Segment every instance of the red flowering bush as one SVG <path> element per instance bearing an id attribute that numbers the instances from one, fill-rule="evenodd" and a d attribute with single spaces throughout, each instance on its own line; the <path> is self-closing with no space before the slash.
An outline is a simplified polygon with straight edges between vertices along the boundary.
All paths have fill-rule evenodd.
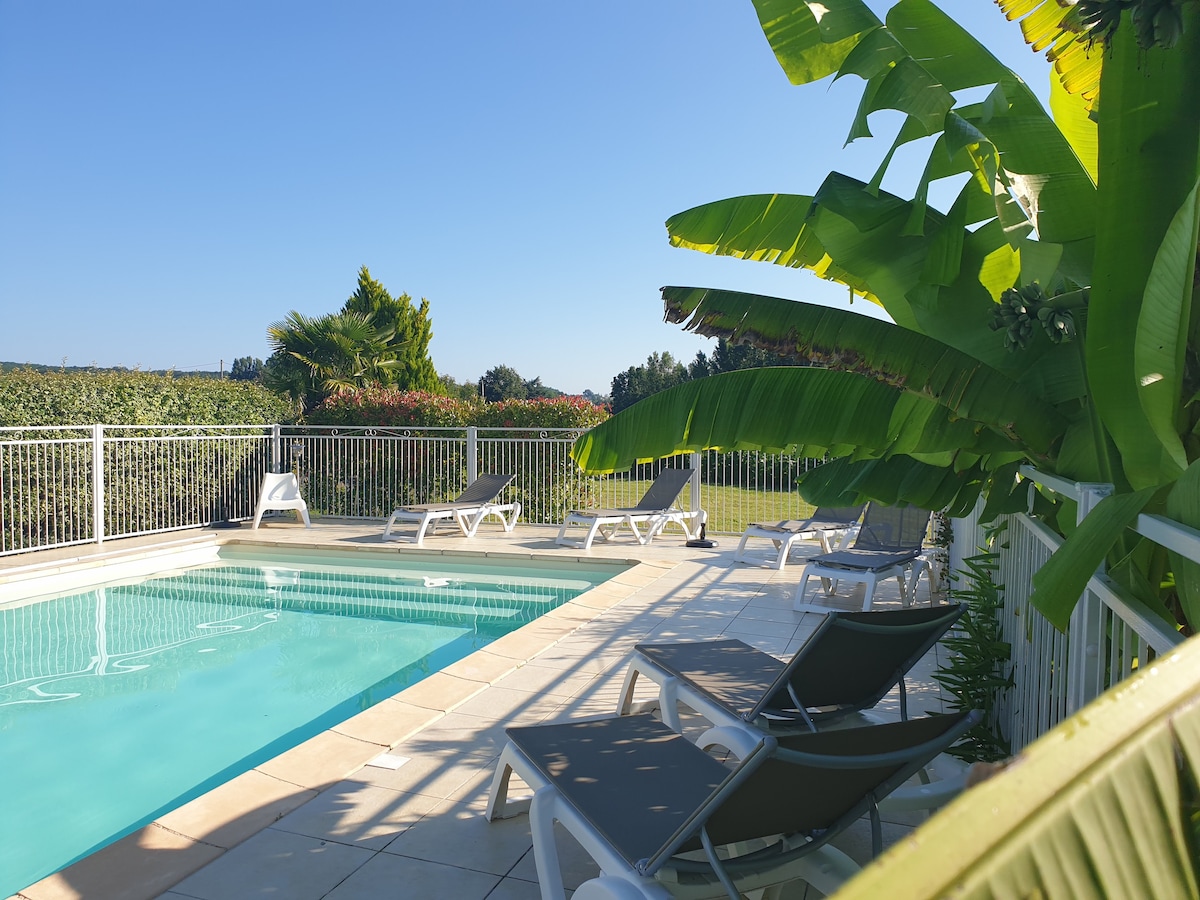
<path id="1" fill-rule="evenodd" d="M 579 396 L 561 396 L 556 398 L 514 399 L 485 404 L 470 424 L 482 427 L 521 428 L 590 428 L 607 419 L 610 414 L 607 407 L 595 405 Z"/>
<path id="2" fill-rule="evenodd" d="M 373 386 L 355 390 L 340 391 L 327 398 L 308 417 L 309 424 L 352 426 L 411 427 L 451 427 L 472 424 L 482 401 L 471 401 L 420 391 L 401 391 L 394 389 Z"/>

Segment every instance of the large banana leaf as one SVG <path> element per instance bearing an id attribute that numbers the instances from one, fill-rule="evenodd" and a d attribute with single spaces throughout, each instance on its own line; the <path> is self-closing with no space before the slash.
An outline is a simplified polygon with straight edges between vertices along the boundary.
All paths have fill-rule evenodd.
<path id="1" fill-rule="evenodd" d="M 786 452 L 809 457 L 857 455 L 861 458 L 901 453 L 938 465 L 952 465 L 959 454 L 983 455 L 997 450 L 997 434 L 984 423 L 954 415 L 947 408 L 923 396 L 861 374 L 804 367 L 741 370 L 688 382 L 647 398 L 596 427 L 576 441 L 571 455 L 585 471 L 596 473 L 624 470 L 636 463 L 685 452 L 708 449 Z"/>
<path id="2" fill-rule="evenodd" d="M 1188 469 L 1173 486 L 1166 500 L 1166 513 L 1173 520 L 1196 530 L 1200 530 L 1200 459 L 1190 465 Z M 1178 594 L 1178 598 L 1188 622 L 1194 623 L 1200 622 L 1200 562 L 1178 553 L 1172 552 L 1170 557 Z"/>
<path id="3" fill-rule="evenodd" d="M 996 0 L 1009 20 L 1021 19 L 1020 26 L 1025 39 L 1036 52 L 1045 51 L 1048 59 L 1053 63 L 1057 82 L 1067 91 L 1082 98 L 1086 105 L 1086 111 L 1091 112 L 1099 93 L 1101 69 L 1104 56 L 1104 44 L 1084 29 L 1075 4 L 1065 4 L 1057 0 Z"/>
<path id="4" fill-rule="evenodd" d="M 685 328 L 706 336 L 723 336 L 736 342 L 746 340 L 758 347 L 812 361 L 831 369 L 854 372 L 891 384 L 940 404 L 956 416 L 990 424 L 1021 448 L 1043 456 L 1066 426 L 1065 420 L 1051 407 L 999 371 L 932 338 L 871 318 L 831 308 L 751 294 L 695 288 L 665 287 L 663 293 L 667 321 L 683 323 Z"/>
<path id="5" fill-rule="evenodd" d="M 951 120 L 969 123 L 972 133 L 993 145 L 991 150 L 977 148 L 962 158 L 974 166 L 984 190 L 993 191 L 998 157 L 1004 176 L 1038 227 L 1040 239 L 1064 245 L 1064 264 L 1072 278 L 1087 282 L 1092 253 L 1094 188 L 1090 177 L 1065 138 L 1028 87 L 961 26 L 927 0 L 900 0 L 888 13 L 886 28 L 863 29 L 846 38 L 849 28 L 837 32 L 841 40 L 857 40 L 837 75 L 856 74 L 867 81 L 850 137 L 868 135 L 867 118 L 871 112 L 892 108 L 910 116 L 904 141 L 950 128 Z M 808 22 L 814 11 L 828 4 L 814 2 L 786 13 L 781 4 L 771 3 L 773 30 L 764 30 L 781 65 L 789 72 L 797 66 L 797 43 L 779 38 L 790 33 L 787 21 Z M 997 85 L 986 103 L 955 110 L 952 92 L 988 84 Z M 960 132 L 950 146 L 934 148 L 954 154 L 972 142 Z M 846 7 L 859 7 L 862 17 L 870 13 L 859 0 L 838 3 L 844 16 Z M 996 202 L 1004 203 L 1007 195 L 1001 190 Z M 763 0 L 755 0 L 762 18 Z M 927 172 L 926 179 L 942 174 Z"/>
<path id="6" fill-rule="evenodd" d="M 834 896 L 839 900 L 908 900 L 1037 897 L 1101 900 L 1108 898 L 1195 898 L 1198 894 L 1195 851 L 1197 788 L 1200 778 L 1200 703 L 1195 692 L 1200 680 L 1200 643 L 1194 638 L 1102 696 L 1027 748 L 1002 772 L 965 793 L 873 863 Z"/>
<path id="7" fill-rule="evenodd" d="M 1114 494 L 1104 498 L 1072 534 L 1034 575 L 1033 582 L 1035 590 L 1029 601 L 1056 627 L 1065 631 L 1069 623 L 1071 612 L 1085 588 L 1088 581 L 1104 560 L 1106 555 L 1155 495 L 1158 489 L 1151 487 L 1136 492 Z"/>
<path id="8" fill-rule="evenodd" d="M 802 474 L 798 480 L 800 494 L 809 502 L 818 506 L 854 505 L 873 500 L 889 504 L 909 503 L 925 509 L 942 510 L 953 516 L 967 515 L 990 477 L 979 461 L 962 470 L 949 466 L 933 466 L 906 456 L 891 456 L 884 459 L 857 460 L 847 457 L 835 459 Z M 994 464 L 997 460 L 993 456 L 988 462 Z"/>
<path id="9" fill-rule="evenodd" d="M 666 223 L 670 242 L 674 246 L 710 253 L 810 270 L 819 277 L 844 284 L 857 293 L 877 302 L 871 295 L 865 281 L 833 263 L 806 222 L 811 209 L 812 197 L 774 194 L 745 196 L 703 205 L 672 216 Z"/>
<path id="10" fill-rule="evenodd" d="M 789 80 L 794 84 L 803 84 L 819 80 L 837 71 L 848 53 L 856 45 L 861 34 L 879 26 L 879 21 L 860 0 L 827 0 L 818 7 L 798 0 L 759 0 L 755 4 L 761 26 Z"/>
<path id="11" fill-rule="evenodd" d="M 1185 466 L 1176 441 L 1159 431 L 1174 426 L 1163 419 L 1182 406 L 1178 377 L 1182 337 L 1161 343 L 1158 336 L 1187 334 L 1191 305 L 1169 292 L 1191 290 L 1190 280 L 1154 272 L 1156 259 L 1172 239 L 1168 232 L 1181 214 L 1200 174 L 1200 4 L 1185 5 L 1185 35 L 1175 50 L 1139 50 L 1129 27 L 1120 28 L 1112 41 L 1102 74 L 1103 109 L 1122 109 L 1122 115 L 1102 115 L 1099 123 L 1101 200 L 1098 209 L 1096 268 L 1088 320 L 1088 377 L 1097 410 L 1120 451 L 1124 473 L 1134 488 L 1165 483 L 1178 476 Z M 1174 251 L 1175 265 L 1190 273 L 1194 264 L 1194 242 L 1191 253 Z M 1166 385 L 1146 376 L 1171 374 Z"/>
<path id="12" fill-rule="evenodd" d="M 768 195 L 721 200 L 672 217 L 666 224 L 673 244 L 713 253 L 806 267 L 876 298 L 900 326 L 924 333 L 1025 383 L 1032 394 L 1053 403 L 1080 398 L 1087 392 L 1080 358 L 1074 351 L 1040 339 L 1019 356 L 1005 351 L 1001 335 L 986 329 L 998 294 L 1016 281 L 1021 262 L 1007 241 L 1014 224 L 997 219 L 980 228 L 967 229 L 972 216 L 966 212 L 957 220 L 930 209 L 922 209 L 925 223 L 918 234 L 908 230 L 917 205 L 834 172 L 825 181 L 815 198 Z M 1052 245 L 1029 241 L 1021 247 L 1044 248 Z"/>

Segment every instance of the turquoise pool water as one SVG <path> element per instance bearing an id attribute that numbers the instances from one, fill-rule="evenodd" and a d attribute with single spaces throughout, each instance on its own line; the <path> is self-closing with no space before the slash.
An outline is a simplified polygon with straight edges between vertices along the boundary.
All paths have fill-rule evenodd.
<path id="1" fill-rule="evenodd" d="M 223 551 L 221 562 L 126 583 L 107 584 L 57 597 L 0 606 L 0 897 L 5 897 L 210 789 L 380 701 L 616 574 L 616 567 L 563 564 L 552 567 L 440 557 L 338 556 L 327 553 L 288 554 L 268 559 Z"/>

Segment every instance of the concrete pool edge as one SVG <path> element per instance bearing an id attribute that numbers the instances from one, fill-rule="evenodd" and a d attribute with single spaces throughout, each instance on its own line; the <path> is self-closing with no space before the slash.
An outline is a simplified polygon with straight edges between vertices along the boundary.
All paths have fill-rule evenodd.
<path id="1" fill-rule="evenodd" d="M 444 716 L 551 648 L 583 626 L 663 577 L 680 563 L 659 559 L 598 558 L 578 551 L 562 555 L 492 550 L 488 551 L 356 546 L 354 552 L 391 553 L 417 552 L 434 555 L 521 559 L 552 559 L 563 563 L 610 564 L 624 567 L 613 578 L 405 690 L 193 800 L 63 870 L 19 891 L 16 897 L 38 900 L 91 897 L 153 898 Z M 220 535 L 215 542 L 273 546 L 270 536 L 251 541 L 244 535 Z M 332 549 L 329 543 L 289 541 L 282 545 L 291 550 Z M 81 564 L 96 566 L 92 559 Z"/>

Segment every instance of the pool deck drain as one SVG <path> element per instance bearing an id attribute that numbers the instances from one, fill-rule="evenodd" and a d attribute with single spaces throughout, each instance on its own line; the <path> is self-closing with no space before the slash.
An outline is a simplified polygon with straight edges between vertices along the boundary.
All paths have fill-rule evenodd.
<path id="1" fill-rule="evenodd" d="M 488 824 L 483 815 L 488 786 L 509 725 L 614 712 L 627 659 L 635 643 L 645 640 L 735 637 L 780 657 L 793 653 L 818 623 L 819 615 L 792 612 L 791 601 L 802 567 L 794 563 L 782 571 L 732 562 L 736 538 L 725 537 L 715 550 L 686 548 L 679 535 L 668 533 L 644 548 L 625 538 L 584 551 L 554 545 L 555 528 L 521 525 L 511 534 L 483 530 L 471 541 L 451 536 L 427 539 L 424 549 L 380 543 L 381 525 L 316 523 L 310 530 L 284 521 L 261 528 L 189 533 L 182 542 L 255 541 L 332 549 L 386 548 L 392 552 L 431 552 L 637 562 L 633 568 L 407 689 L 160 818 L 154 823 L 14 895 L 25 900 L 233 900 L 271 896 L 296 900 L 353 900 L 383 897 L 451 896 L 465 900 L 516 900 L 539 897 L 527 816 Z M 43 572 L 125 552 L 147 553 L 182 536 L 109 543 L 100 555 L 81 547 L 2 560 L 0 582 L 33 562 Z M 915 711 L 941 711 L 941 695 L 931 677 L 937 648 L 909 677 L 908 702 Z M 568 889 L 599 872 L 564 832 L 559 836 Z M 861 862 L 869 855 L 869 833 L 859 828 L 834 843 Z M 885 843 L 898 839 L 923 817 L 908 813 L 885 823 Z M 876 594 L 876 608 L 900 605 L 897 590 Z M 895 691 L 877 708 L 885 716 L 899 718 Z M 800 884 L 785 896 L 804 897 Z"/>

